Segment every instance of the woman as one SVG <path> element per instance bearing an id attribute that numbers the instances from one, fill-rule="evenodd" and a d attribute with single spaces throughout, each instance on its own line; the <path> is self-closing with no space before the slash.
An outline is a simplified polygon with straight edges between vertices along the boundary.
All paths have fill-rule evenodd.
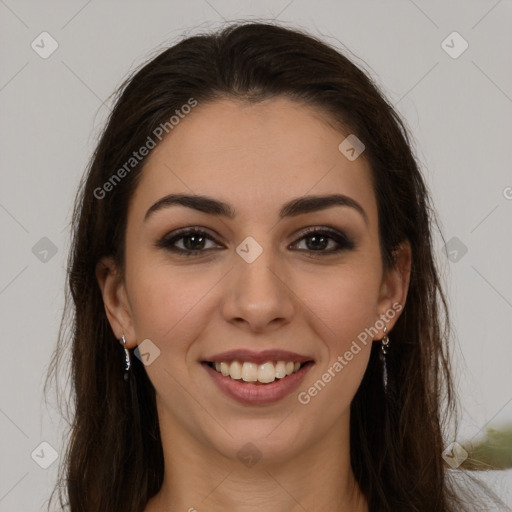
<path id="1" fill-rule="evenodd" d="M 81 187 L 74 214 L 74 238 L 69 264 L 69 284 L 75 311 L 72 341 L 72 373 L 76 408 L 67 457 L 62 468 L 70 511 L 118 511 L 317 510 L 449 512 L 470 509 L 451 486 L 443 456 L 442 427 L 454 405 L 447 346 L 448 328 L 446 305 L 433 256 L 430 200 L 402 122 L 366 74 L 336 50 L 306 34 L 276 25 L 249 23 L 231 26 L 215 34 L 190 37 L 161 53 L 125 82 Z"/>

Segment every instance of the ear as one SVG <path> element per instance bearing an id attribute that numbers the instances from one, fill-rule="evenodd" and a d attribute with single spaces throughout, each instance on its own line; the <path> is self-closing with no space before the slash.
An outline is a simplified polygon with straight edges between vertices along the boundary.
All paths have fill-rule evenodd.
<path id="1" fill-rule="evenodd" d="M 105 257 L 100 260 L 96 266 L 96 276 L 102 295 L 106 313 L 108 320 L 115 335 L 119 340 L 123 334 L 126 340 L 126 348 L 134 348 L 136 345 L 136 340 L 134 332 L 132 312 L 127 296 L 125 283 L 112 257 Z"/>
<path id="2" fill-rule="evenodd" d="M 398 319 L 405 305 L 407 295 L 410 281 L 411 264 L 412 258 L 411 249 L 409 241 L 404 241 L 394 252 L 395 262 L 395 266 L 389 269 L 383 276 L 379 295 L 378 308 L 379 318 L 386 321 L 386 333 L 389 333 Z M 380 338 L 373 338 L 379 340 L 384 336 L 383 328 Z"/>

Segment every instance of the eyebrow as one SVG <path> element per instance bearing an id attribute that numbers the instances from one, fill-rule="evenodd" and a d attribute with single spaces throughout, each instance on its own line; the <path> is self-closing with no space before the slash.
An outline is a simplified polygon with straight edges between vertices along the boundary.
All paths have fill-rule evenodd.
<path id="1" fill-rule="evenodd" d="M 224 217 L 230 219 L 234 219 L 237 213 L 230 204 L 211 197 L 200 195 L 176 194 L 170 194 L 161 198 L 148 209 L 143 220 L 146 221 L 153 214 L 158 211 L 173 206 L 178 205 L 193 209 L 207 214 Z M 280 219 L 297 216 L 303 214 L 322 210 L 336 206 L 350 207 L 357 211 L 363 218 L 367 226 L 369 222 L 367 214 L 361 205 L 356 201 L 350 197 L 342 194 L 329 194 L 331 195 L 313 196 L 304 196 L 293 199 L 283 205 L 279 213 Z"/>

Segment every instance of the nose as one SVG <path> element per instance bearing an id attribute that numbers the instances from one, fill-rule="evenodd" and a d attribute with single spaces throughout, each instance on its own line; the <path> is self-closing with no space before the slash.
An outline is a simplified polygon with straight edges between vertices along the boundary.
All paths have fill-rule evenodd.
<path id="1" fill-rule="evenodd" d="M 290 322 L 296 310 L 293 293 L 290 281 L 285 272 L 277 270 L 276 259 L 270 249 L 264 249 L 262 253 L 253 261 L 249 263 L 235 254 L 235 265 L 226 284 L 227 289 L 222 306 L 222 313 L 226 321 L 236 325 L 254 333 L 260 333 L 274 330 Z"/>

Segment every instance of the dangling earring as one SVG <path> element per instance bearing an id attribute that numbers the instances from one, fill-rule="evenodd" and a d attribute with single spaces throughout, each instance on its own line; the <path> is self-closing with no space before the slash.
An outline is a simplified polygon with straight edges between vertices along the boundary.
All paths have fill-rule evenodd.
<path id="1" fill-rule="evenodd" d="M 124 349 L 123 370 L 123 378 L 125 382 L 128 382 L 130 374 L 131 362 L 130 354 L 127 348 L 126 347 L 126 340 L 124 334 L 123 334 L 121 338 L 122 343 L 123 341 Z"/>
<path id="2" fill-rule="evenodd" d="M 390 345 L 390 341 L 389 337 L 386 333 L 387 329 L 385 326 L 383 330 L 384 331 L 384 335 L 381 341 L 381 351 L 380 356 L 383 366 L 383 380 L 384 388 L 387 392 L 388 380 L 388 375 L 386 359 L 386 355 L 388 351 Z"/>

